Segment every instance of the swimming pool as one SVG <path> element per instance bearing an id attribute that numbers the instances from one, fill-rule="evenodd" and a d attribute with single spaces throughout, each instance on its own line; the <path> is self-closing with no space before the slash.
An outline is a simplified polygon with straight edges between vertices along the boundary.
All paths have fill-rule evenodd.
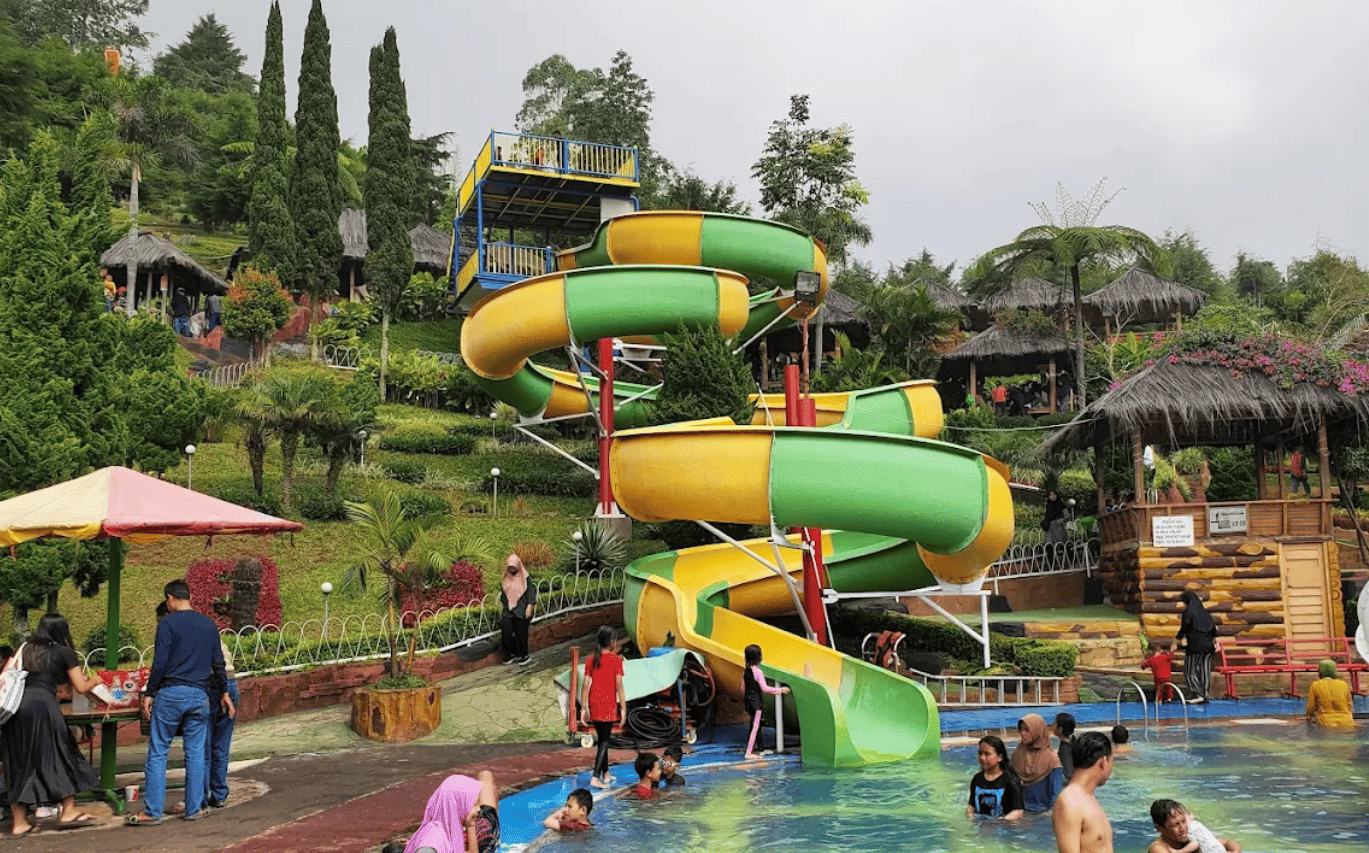
<path id="1" fill-rule="evenodd" d="M 975 769 L 974 746 L 950 748 L 930 759 L 856 769 L 803 768 L 796 757 L 777 757 L 750 765 L 700 764 L 706 757 L 686 756 L 684 769 L 689 784 L 654 802 L 599 799 L 592 816 L 597 828 L 581 835 L 538 836 L 529 847 L 540 851 L 601 851 L 605 853 L 639 853 L 646 848 L 685 851 L 916 851 L 956 853 L 1055 850 L 1049 816 L 1030 816 L 1014 825 L 964 818 L 968 782 Z M 1182 802 L 1220 836 L 1235 838 L 1248 853 L 1280 853 L 1365 850 L 1369 844 L 1369 746 L 1361 729 L 1354 733 L 1309 731 L 1305 725 L 1229 723 L 1134 732 L 1132 754 L 1121 760 L 1099 796 L 1113 823 L 1117 851 L 1141 851 L 1155 836 L 1147 811 L 1152 800 L 1165 796 Z M 505 805 L 509 817 L 542 818 L 582 781 L 571 777 L 518 795 Z M 625 782 L 630 767 L 617 767 L 618 782 Z"/>

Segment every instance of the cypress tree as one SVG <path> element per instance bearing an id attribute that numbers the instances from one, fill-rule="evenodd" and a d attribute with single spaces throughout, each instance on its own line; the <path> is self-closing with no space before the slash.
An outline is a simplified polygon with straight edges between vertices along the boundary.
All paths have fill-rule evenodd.
<path id="1" fill-rule="evenodd" d="M 389 348 L 388 329 L 392 315 L 409 282 L 413 269 L 413 255 L 408 226 L 415 176 L 406 90 L 400 71 L 400 61 L 395 32 L 392 26 L 386 32 L 382 44 L 373 47 L 370 58 L 368 164 L 364 187 L 370 248 L 365 267 L 371 292 L 380 305 L 382 330 L 380 387 L 381 399 L 385 399 Z"/>
<path id="2" fill-rule="evenodd" d="M 253 266 L 263 271 L 275 271 L 283 281 L 293 281 L 296 255 L 296 236 L 287 197 L 287 133 L 285 75 L 283 57 L 283 29 L 279 3 L 273 3 L 268 17 L 265 52 L 257 101 L 258 131 L 252 159 L 250 197 L 248 207 L 248 244 Z"/>
<path id="3" fill-rule="evenodd" d="M 343 245 L 337 226 L 344 198 L 338 171 L 340 138 L 337 102 L 331 76 L 331 50 L 329 30 L 320 0 L 313 0 L 306 27 L 299 79 L 296 119 L 297 149 L 290 177 L 290 204 L 298 246 L 298 268 L 291 284 L 310 294 L 316 306 L 320 298 L 335 295 Z"/>

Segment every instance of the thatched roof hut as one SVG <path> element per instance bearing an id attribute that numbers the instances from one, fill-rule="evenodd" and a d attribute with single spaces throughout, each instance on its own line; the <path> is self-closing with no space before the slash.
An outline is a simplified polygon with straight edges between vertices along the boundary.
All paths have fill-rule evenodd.
<path id="1" fill-rule="evenodd" d="M 1179 316 L 1196 314 L 1206 300 L 1206 293 L 1163 278 L 1134 266 L 1116 280 L 1082 299 L 1085 312 L 1092 322 L 1100 322 L 1118 328 L 1133 323 L 1140 324 L 1165 323 Z"/>
<path id="2" fill-rule="evenodd" d="M 956 379 L 977 394 L 980 381 L 985 376 L 1007 376 L 1039 373 L 1044 375 L 1048 384 L 1049 406 L 1053 411 L 1057 404 L 1057 379 L 1060 368 L 1069 364 L 1074 345 L 1062 336 L 1014 330 L 996 326 L 978 334 L 958 347 L 942 356 L 939 372 L 940 379 Z"/>
<path id="3" fill-rule="evenodd" d="M 1039 278 L 1029 278 L 1014 282 L 1008 287 L 985 300 L 984 307 L 991 315 L 1010 309 L 1033 310 L 1051 312 L 1069 305 L 1073 302 L 1069 290 Z"/>
<path id="4" fill-rule="evenodd" d="M 1355 417 L 1369 423 L 1369 400 L 1362 395 L 1341 393 L 1338 389 L 1301 381 L 1287 389 L 1262 372 L 1248 370 L 1235 375 L 1223 365 L 1164 361 L 1142 369 L 1087 406 L 1076 419 L 1051 436 L 1044 444 L 1045 449 L 1092 447 L 1140 434 L 1143 443 L 1164 442 L 1174 446 L 1250 444 L 1261 438 L 1279 434 L 1315 433 L 1321 424 Z"/>
<path id="5" fill-rule="evenodd" d="M 345 209 L 340 212 L 338 227 L 343 246 L 343 257 L 344 261 L 364 262 L 369 250 L 369 245 L 366 214 L 365 210 Z"/>
<path id="6" fill-rule="evenodd" d="M 183 287 L 190 293 L 198 295 L 212 293 L 227 294 L 229 286 L 224 279 L 199 264 L 169 240 L 149 233 L 138 233 L 125 236 L 110 247 L 101 256 L 101 264 L 107 268 L 117 284 L 128 287 L 127 270 L 130 265 L 137 266 L 138 280 L 129 289 L 136 301 L 151 297 L 156 289 L 170 293 L 177 287 Z M 135 286 L 145 282 L 145 290 Z"/>
<path id="7" fill-rule="evenodd" d="M 863 306 L 851 297 L 839 291 L 829 288 L 824 301 L 814 316 L 814 321 L 823 325 L 840 327 L 850 325 L 857 325 L 868 329 L 869 323 L 863 316 Z"/>
<path id="8" fill-rule="evenodd" d="M 913 287 L 925 287 L 928 294 L 942 310 L 962 313 L 969 329 L 982 330 L 990 326 L 991 318 L 988 312 L 978 303 L 953 288 L 927 278 L 919 278 L 913 283 Z"/>
<path id="9" fill-rule="evenodd" d="M 424 223 L 420 223 L 409 231 L 414 255 L 415 268 L 439 276 L 447 274 L 451 251 L 452 237 L 451 232 L 442 232 Z"/>

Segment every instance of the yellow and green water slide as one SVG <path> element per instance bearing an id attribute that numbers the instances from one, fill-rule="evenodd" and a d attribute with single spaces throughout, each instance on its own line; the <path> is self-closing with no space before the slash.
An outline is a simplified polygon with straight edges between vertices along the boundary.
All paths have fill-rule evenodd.
<path id="1" fill-rule="evenodd" d="M 840 592 L 873 592 L 976 583 L 1012 538 L 1013 519 L 1005 466 L 974 451 L 935 440 L 943 425 L 940 404 L 932 382 L 914 382 L 846 394 L 819 395 L 819 430 L 784 426 L 782 398 L 762 399 L 752 424 L 738 425 L 724 419 L 618 431 L 609 454 L 614 497 L 625 512 L 643 522 L 675 519 L 823 528 L 822 548 L 832 587 Z M 759 275 L 787 283 L 797 270 L 817 270 L 826 289 L 826 263 L 821 244 L 784 224 L 697 212 L 654 212 L 621 216 L 602 225 L 591 243 L 561 255 L 561 271 L 504 288 L 476 305 L 462 329 L 462 354 L 485 388 L 529 417 L 589 411 L 578 377 L 538 368 L 527 359 L 539 351 L 600 338 L 661 334 L 685 324 L 713 323 L 735 339 L 808 309 L 781 291 L 748 298 L 745 277 Z M 935 701 L 922 685 L 760 621 L 796 611 L 792 588 L 802 581 L 801 551 L 759 539 L 651 555 L 628 566 L 624 621 L 642 648 L 672 642 L 705 655 L 722 691 L 740 696 L 744 647 L 760 644 L 767 676 L 791 686 L 805 764 L 847 766 L 933 753 L 940 742 Z M 623 428 L 641 425 L 649 388 L 614 386 L 625 401 L 615 420 Z"/>

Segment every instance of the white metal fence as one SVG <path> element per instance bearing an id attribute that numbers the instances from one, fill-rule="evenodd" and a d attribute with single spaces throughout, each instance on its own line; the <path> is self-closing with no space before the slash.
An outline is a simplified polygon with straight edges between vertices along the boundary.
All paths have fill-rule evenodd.
<path id="1" fill-rule="evenodd" d="M 1098 565 L 1101 548 L 1099 540 L 1095 539 L 1073 539 L 1055 543 L 1018 544 L 1010 546 L 999 559 L 990 567 L 986 577 L 990 581 L 1019 577 L 1082 572 L 1091 573 Z"/>
<path id="2" fill-rule="evenodd" d="M 235 364 L 225 365 L 207 369 L 195 375 L 213 387 L 237 387 L 251 371 L 253 366 L 249 361 Z"/>
<path id="3" fill-rule="evenodd" d="M 322 354 L 323 361 L 330 366 L 345 369 L 357 369 L 363 360 L 372 357 L 372 352 L 369 347 L 360 347 L 328 344 L 323 347 Z"/>
<path id="4" fill-rule="evenodd" d="M 234 660 L 237 677 L 292 671 L 315 666 L 376 660 L 389 657 L 387 619 L 382 613 L 362 616 L 329 617 L 326 626 L 322 620 L 291 621 L 279 626 L 248 627 L 237 632 L 227 628 L 220 633 Z M 406 652 L 413 624 L 417 621 L 418 653 L 446 652 L 498 636 L 501 610 L 498 591 L 468 606 L 417 612 L 407 611 L 400 616 L 400 650 Z M 537 623 L 569 613 L 622 602 L 624 573 L 620 570 L 603 576 L 569 575 L 538 580 L 533 584 L 538 593 L 533 622 Z M 125 647 L 119 651 L 123 669 L 151 665 L 152 646 L 141 649 Z M 87 667 L 104 658 L 103 648 L 91 651 L 84 657 Z"/>

